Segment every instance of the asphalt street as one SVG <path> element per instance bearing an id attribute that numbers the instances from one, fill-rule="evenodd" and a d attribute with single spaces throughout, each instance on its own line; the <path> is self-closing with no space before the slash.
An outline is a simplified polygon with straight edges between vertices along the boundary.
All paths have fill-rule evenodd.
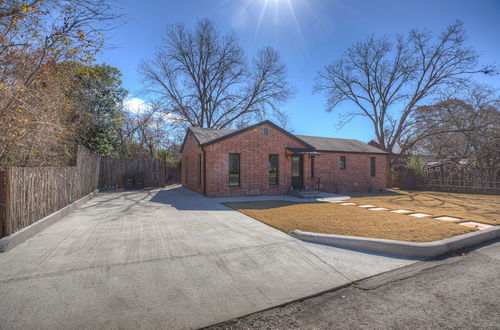
<path id="1" fill-rule="evenodd" d="M 254 314 L 211 327 L 210 329 L 500 329 L 500 240 L 496 242 L 484 245 L 474 250 L 429 261 L 423 261 L 361 281 L 343 289 L 334 291 L 312 298 Z"/>

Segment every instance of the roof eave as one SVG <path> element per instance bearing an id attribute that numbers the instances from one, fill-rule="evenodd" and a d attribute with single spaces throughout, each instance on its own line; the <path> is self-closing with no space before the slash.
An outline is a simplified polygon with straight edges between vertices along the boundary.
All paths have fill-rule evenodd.
<path id="1" fill-rule="evenodd" d="M 343 153 L 347 153 L 364 154 L 374 154 L 387 155 L 388 153 L 384 151 L 352 151 L 330 150 L 316 149 L 316 151 L 320 152 L 324 152 Z"/>
<path id="2" fill-rule="evenodd" d="M 202 144 L 198 144 L 202 147 L 217 143 L 223 140 L 239 134 L 243 133 L 256 127 L 258 127 L 262 125 L 267 124 L 277 129 L 295 140 L 308 147 L 312 149 L 315 149 L 315 147 L 311 145 L 289 132 L 270 121 L 269 120 L 265 120 L 265 121 L 260 122 L 233 132 L 223 136 Z"/>
<path id="3" fill-rule="evenodd" d="M 190 133 L 191 133 L 197 142 L 200 147 L 203 146 L 200 143 L 199 139 L 196 136 L 192 130 L 191 127 L 188 127 L 187 131 L 186 129 L 186 134 L 185 136 L 179 152 L 182 153 L 184 146 Z"/>

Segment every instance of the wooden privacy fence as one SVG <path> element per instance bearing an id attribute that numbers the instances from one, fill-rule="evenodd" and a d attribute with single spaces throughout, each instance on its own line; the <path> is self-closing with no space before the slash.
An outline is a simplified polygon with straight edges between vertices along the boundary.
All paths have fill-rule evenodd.
<path id="1" fill-rule="evenodd" d="M 0 238 L 6 235 L 4 233 L 4 229 L 6 214 L 6 190 L 5 192 L 6 184 L 6 175 L 5 171 L 0 170 Z"/>
<path id="2" fill-rule="evenodd" d="M 100 188 L 109 189 L 124 188 L 124 176 L 140 176 L 144 178 L 144 187 L 162 187 L 166 185 L 167 181 L 167 176 L 165 162 L 159 159 L 128 159 L 109 157 L 102 157 L 100 170 L 99 185 Z"/>
<path id="3" fill-rule="evenodd" d="M 400 170 L 400 189 L 423 189 L 437 191 L 445 191 L 454 192 L 473 193 L 500 194 L 500 181 L 482 180 L 479 178 L 469 177 L 466 172 L 464 173 L 455 173 L 437 176 L 433 173 L 429 173 L 426 171 L 417 171 L 410 168 L 402 167 Z"/>
<path id="4" fill-rule="evenodd" d="M 0 169 L 0 238 L 11 234 L 27 226 L 89 194 L 99 188 L 124 188 L 124 176 L 139 176 L 144 179 L 143 183 L 145 187 L 162 187 L 169 183 L 180 182 L 180 167 L 167 167 L 162 159 L 129 159 L 106 157 L 102 157 L 83 147 L 78 147 L 76 166 L 60 167 L 11 167 Z"/>
<path id="5" fill-rule="evenodd" d="M 168 167 L 166 167 L 166 176 L 167 184 L 179 183 L 181 182 L 181 178 L 182 168 L 180 163 L 178 166 Z"/>
<path id="6" fill-rule="evenodd" d="M 100 158 L 99 156 L 80 146 L 77 152 L 77 166 L 61 167 L 10 167 L 3 169 L 0 173 L 0 202 L 3 206 L 0 210 L 0 237 L 11 234 L 70 204 L 97 189 Z"/>

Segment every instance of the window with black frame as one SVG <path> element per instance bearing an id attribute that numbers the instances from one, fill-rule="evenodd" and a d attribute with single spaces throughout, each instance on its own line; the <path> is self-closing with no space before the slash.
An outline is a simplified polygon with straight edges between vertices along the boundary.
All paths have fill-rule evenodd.
<path id="1" fill-rule="evenodd" d="M 371 157 L 370 160 L 370 175 L 372 176 L 376 176 L 376 159 L 375 157 Z"/>
<path id="2" fill-rule="evenodd" d="M 269 184 L 272 185 L 277 185 L 278 183 L 278 155 L 276 154 L 270 154 L 269 157 Z"/>
<path id="3" fill-rule="evenodd" d="M 315 174 L 314 176 L 314 168 L 315 158 L 313 155 L 310 159 L 310 161 L 311 169 L 310 167 L 311 173 L 311 178 L 314 178 Z"/>
<path id="4" fill-rule="evenodd" d="M 240 154 L 229 154 L 229 186 L 232 187 L 236 187 L 240 186 Z"/>
<path id="5" fill-rule="evenodd" d="M 345 156 L 341 156 L 340 159 L 339 164 L 339 168 L 342 169 L 346 169 L 346 158 Z"/>
<path id="6" fill-rule="evenodd" d="M 200 153 L 198 156 L 198 185 L 201 185 L 202 179 L 202 157 Z"/>

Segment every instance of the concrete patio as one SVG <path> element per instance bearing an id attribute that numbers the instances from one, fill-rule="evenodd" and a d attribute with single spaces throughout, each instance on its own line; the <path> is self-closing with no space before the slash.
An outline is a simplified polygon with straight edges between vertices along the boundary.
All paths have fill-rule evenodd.
<path id="1" fill-rule="evenodd" d="M 383 272 L 413 263 L 418 260 L 387 257 L 302 242 L 220 204 L 218 200 L 207 198 L 180 187 L 152 190 L 102 193 L 75 212 L 9 252 L 0 254 L 0 328 L 20 329 L 115 328 L 196 328 L 210 325 L 325 291 Z"/>

